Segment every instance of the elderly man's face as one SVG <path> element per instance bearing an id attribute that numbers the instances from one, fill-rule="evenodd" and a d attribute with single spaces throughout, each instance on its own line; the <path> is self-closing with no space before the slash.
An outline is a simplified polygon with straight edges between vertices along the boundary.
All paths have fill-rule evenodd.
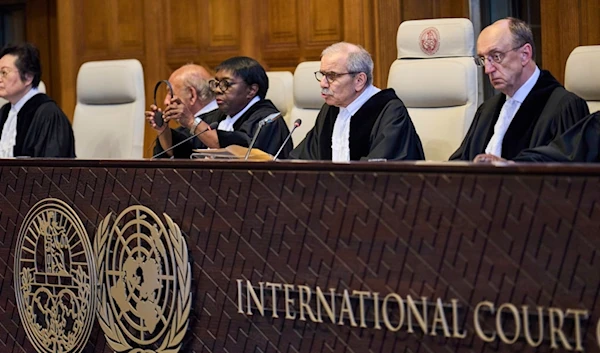
<path id="1" fill-rule="evenodd" d="M 26 81 L 22 81 L 18 70 L 15 64 L 17 56 L 8 54 L 0 58 L 0 97 L 4 98 L 14 104 L 31 88 L 32 78 L 27 77 Z"/>
<path id="2" fill-rule="evenodd" d="M 524 67 L 528 62 L 523 51 L 524 46 L 519 46 L 513 42 L 513 38 L 508 28 L 504 26 L 493 26 L 487 28 L 482 32 L 477 41 L 477 55 L 485 58 L 485 72 L 488 76 L 493 87 L 503 93 L 509 96 L 513 96 L 523 83 L 523 76 Z"/>
<path id="3" fill-rule="evenodd" d="M 340 107 L 346 107 L 359 96 L 364 86 L 364 81 L 358 77 L 361 73 L 355 74 L 349 74 L 347 68 L 347 53 L 333 53 L 335 54 L 326 55 L 321 58 L 320 70 L 325 76 L 320 80 L 321 94 L 325 101 L 329 105 Z"/>
<path id="4" fill-rule="evenodd" d="M 173 92 L 167 90 L 163 104 L 166 106 L 170 105 L 171 98 L 171 92 L 173 96 L 180 98 L 182 103 L 189 109 L 191 106 L 191 90 L 192 88 L 185 85 L 182 75 L 175 71 L 169 78 L 169 82 L 173 88 Z"/>
<path id="5" fill-rule="evenodd" d="M 233 116 L 241 111 L 257 93 L 258 88 L 254 85 L 250 86 L 240 77 L 229 70 L 220 70 L 216 73 L 215 78 L 218 86 L 214 91 L 216 97 L 216 101 L 220 110 L 230 116 Z"/>

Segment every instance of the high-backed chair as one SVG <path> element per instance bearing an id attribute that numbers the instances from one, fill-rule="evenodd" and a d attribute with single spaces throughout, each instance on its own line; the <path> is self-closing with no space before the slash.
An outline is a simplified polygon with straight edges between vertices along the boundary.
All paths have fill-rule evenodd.
<path id="1" fill-rule="evenodd" d="M 473 60 L 474 50 L 474 36 L 472 23 L 467 19 L 436 19 L 428 20 L 405 21 L 399 27 L 397 37 L 398 59 L 391 65 L 388 81 L 388 87 L 394 88 L 397 94 L 404 102 L 422 142 L 427 160 L 445 161 L 458 148 L 470 126 L 478 105 L 477 98 L 478 91 L 477 68 Z"/>
<path id="2" fill-rule="evenodd" d="M 40 81 L 38 87 L 39 92 L 42 93 L 46 93 L 46 87 L 43 81 Z M 1 107 L 8 102 L 8 101 L 2 98 L 0 98 L 0 107 Z"/>
<path id="3" fill-rule="evenodd" d="M 77 76 L 77 102 L 74 115 L 73 125 L 76 147 L 76 153 L 79 158 L 142 158 L 143 154 L 144 126 L 144 115 L 145 103 L 143 69 L 139 60 L 131 59 L 129 60 L 118 60 L 87 62 L 82 65 Z"/>
<path id="4" fill-rule="evenodd" d="M 309 131 L 313 128 L 319 111 L 324 102 L 320 94 L 320 84 L 316 79 L 314 73 L 320 69 L 320 61 L 307 61 L 299 64 L 294 73 L 294 105 L 292 109 L 290 124 L 287 125 L 292 128 L 293 121 L 299 118 L 302 120 L 302 124 L 294 133 L 292 137 L 295 147 L 301 142 Z"/>
<path id="5" fill-rule="evenodd" d="M 273 102 L 273 103 L 282 114 L 288 125 L 290 125 L 291 113 L 293 102 L 293 74 L 288 71 L 271 71 L 266 73 L 269 79 L 269 88 L 265 97 Z"/>
<path id="6" fill-rule="evenodd" d="M 600 66 L 597 64 L 600 63 L 600 45 L 592 46 L 581 46 L 574 49 L 568 57 L 565 70 L 565 88 L 570 91 L 576 94 L 587 101 L 591 113 L 600 110 Z"/>

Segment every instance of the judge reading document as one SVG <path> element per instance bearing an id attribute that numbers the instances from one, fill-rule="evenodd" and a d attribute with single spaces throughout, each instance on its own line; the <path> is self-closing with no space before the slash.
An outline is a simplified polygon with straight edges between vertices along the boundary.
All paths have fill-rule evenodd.
<path id="1" fill-rule="evenodd" d="M 171 99 L 169 107 L 164 111 L 165 119 L 194 120 L 189 132 L 196 135 L 204 146 L 210 148 L 219 148 L 235 145 L 248 147 L 254 135 L 258 131 L 259 122 L 268 116 L 278 111 L 271 101 L 264 99 L 269 86 L 268 78 L 264 69 L 256 60 L 248 57 L 234 57 L 224 61 L 217 66 L 215 78 L 209 81 L 209 85 L 215 95 L 217 105 L 222 114 L 218 121 L 217 129 L 211 129 L 210 125 L 211 121 L 206 121 L 200 116 L 194 117 L 189 109 L 185 109 L 182 99 L 178 97 Z M 290 132 L 282 117 L 264 125 L 257 138 L 254 147 L 274 156 Z M 280 155 L 284 159 L 292 149 L 292 141 L 288 140 Z"/>
<path id="2" fill-rule="evenodd" d="M 150 110 L 145 113 L 146 119 L 158 135 L 153 154 L 158 157 L 189 158 L 195 148 L 207 148 L 198 137 L 193 137 L 190 131 L 194 131 L 196 127 L 196 121 L 203 120 L 209 124 L 220 120 L 223 114 L 219 111 L 215 96 L 208 83 L 211 78 L 210 73 L 202 66 L 191 64 L 187 64 L 174 71 L 169 78 L 173 92 L 168 91 L 163 102 L 166 108 L 164 115 L 166 123 L 159 127 L 155 123 L 155 112 L 160 109 L 155 105 L 151 105 Z M 174 129 L 170 128 L 167 121 L 174 120 L 179 121 L 180 127 Z"/>
<path id="3" fill-rule="evenodd" d="M 501 93 L 485 101 L 478 109 L 469 130 L 460 147 L 450 156 L 450 160 L 463 160 L 472 161 L 480 154 L 486 154 L 477 160 L 492 158 L 491 156 L 512 159 L 525 149 L 547 145 L 554 139 L 566 131 L 589 113 L 586 102 L 576 95 L 568 91 L 547 71 L 539 69 L 535 63 L 533 35 L 530 28 L 522 21 L 511 17 L 497 21 L 482 31 L 477 41 L 477 52 L 476 63 L 484 67 L 492 86 Z"/>
<path id="4" fill-rule="evenodd" d="M 74 137 L 70 122 L 61 109 L 46 95 L 38 91 L 41 75 L 41 67 L 38 49 L 30 43 L 4 47 L 0 53 L 0 97 L 9 101 L 0 110 L 0 158 L 25 156 L 32 157 L 75 157 Z"/>
<path id="5" fill-rule="evenodd" d="M 361 47 L 353 44 L 341 42 L 326 48 L 322 53 L 320 71 L 315 72 L 315 77 L 320 83 L 322 97 L 326 100 L 319 113 L 314 127 L 292 153 L 291 158 L 299 159 L 345 161 L 367 159 L 406 160 L 423 160 L 424 156 L 422 145 L 405 106 L 392 89 L 381 90 L 372 85 L 373 75 L 373 62 L 369 53 Z"/>

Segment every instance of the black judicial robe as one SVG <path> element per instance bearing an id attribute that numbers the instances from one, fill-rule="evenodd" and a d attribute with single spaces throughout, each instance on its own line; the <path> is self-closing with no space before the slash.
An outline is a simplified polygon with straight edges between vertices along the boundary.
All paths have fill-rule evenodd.
<path id="1" fill-rule="evenodd" d="M 188 141 L 172 149 L 174 158 L 189 158 L 193 152 L 193 149 L 202 149 L 206 147 L 197 136 Z M 180 126 L 177 129 L 168 129 L 172 135 L 172 147 L 179 143 L 192 136 L 188 129 Z M 199 116 L 205 122 L 209 124 L 221 121 L 225 116 L 220 110 L 216 109 L 215 110 L 205 113 Z M 163 152 L 164 150 L 157 137 L 153 153 L 155 156 Z M 164 153 L 157 157 L 160 158 L 169 158 L 168 153 Z M 164 133 L 169 133 L 165 131 Z"/>
<path id="2" fill-rule="evenodd" d="M 506 159 L 513 159 L 524 149 L 547 145 L 555 138 L 566 131 L 578 121 L 590 113 L 588 107 L 583 99 L 568 91 L 546 70 L 542 70 L 536 83 L 521 105 L 505 134 L 502 146 L 502 157 Z M 498 119 L 502 107 L 506 99 L 506 95 L 499 94 L 486 101 L 478 108 L 473 121 L 460 147 L 450 156 L 449 160 L 464 160 L 471 161 L 479 154 L 484 153 L 487 146 L 494 132 L 494 126 Z"/>
<path id="3" fill-rule="evenodd" d="M 278 111 L 270 100 L 260 100 L 247 110 L 233 125 L 234 131 L 228 131 L 216 130 L 218 136 L 220 147 L 226 147 L 232 145 L 239 145 L 244 147 L 248 147 L 258 127 L 258 123 L 267 116 Z M 253 148 L 257 148 L 274 156 L 283 143 L 289 133 L 289 129 L 285 123 L 284 119 L 280 118 L 262 128 Z M 193 149 L 201 149 L 206 147 L 198 138 L 190 139 L 190 143 L 185 143 L 175 148 L 174 158 L 189 158 Z M 209 124 L 226 119 L 226 115 L 217 109 L 202 116 L 203 120 Z M 173 131 L 173 145 L 183 140 L 191 135 L 187 129 L 181 127 Z M 286 158 L 293 147 L 293 145 L 290 138 L 280 154 L 281 158 Z M 154 151 L 155 155 L 163 151 L 162 147 L 157 141 Z M 166 153 L 160 157 L 167 157 Z"/>
<path id="4" fill-rule="evenodd" d="M 72 158 L 76 157 L 73 131 L 70 122 L 62 110 L 58 107 L 54 101 L 45 94 L 39 93 L 34 96 L 25 103 L 17 115 L 17 130 L 16 141 L 13 153 L 15 157 L 21 156 L 38 157 L 59 157 Z M 7 102 L 0 110 L 0 134 L 8 118 L 8 115 L 11 108 L 11 104 Z"/>
<path id="5" fill-rule="evenodd" d="M 279 112 L 270 100 L 262 99 L 250 107 L 233 125 L 234 131 L 227 131 L 217 130 L 220 147 L 226 147 L 232 145 L 239 145 L 247 148 L 258 128 L 259 122 L 271 114 Z M 274 156 L 282 145 L 289 134 L 289 130 L 282 116 L 271 123 L 264 125 L 257 138 L 254 147 L 259 149 Z M 287 158 L 293 147 L 292 139 L 289 139 L 278 158 Z M 227 117 L 223 116 L 222 120 Z"/>
<path id="6" fill-rule="evenodd" d="M 591 114 L 578 122 L 563 134 L 556 138 L 548 145 L 522 151 L 514 160 L 518 162 L 600 162 L 600 110 L 598 112 Z"/>
<path id="7" fill-rule="evenodd" d="M 398 98 L 393 89 L 386 89 L 379 92 L 369 99 L 351 118 L 349 143 L 350 151 L 350 160 L 386 159 L 391 160 L 424 160 L 424 154 L 421 142 L 403 102 Z M 340 108 L 324 104 L 317 117 L 315 125 L 308 133 L 304 140 L 292 151 L 290 158 L 312 160 L 332 160 L 332 138 L 334 124 Z"/>

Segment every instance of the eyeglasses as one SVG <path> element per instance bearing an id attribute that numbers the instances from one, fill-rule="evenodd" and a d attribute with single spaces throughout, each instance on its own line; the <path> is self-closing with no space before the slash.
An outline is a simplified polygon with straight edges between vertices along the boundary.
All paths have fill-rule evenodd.
<path id="1" fill-rule="evenodd" d="M 524 43 L 520 45 L 503 52 L 497 51 L 488 54 L 484 56 L 476 56 L 474 57 L 475 63 L 476 65 L 481 67 L 485 66 L 485 61 L 498 63 L 498 64 L 502 62 L 508 52 L 516 50 L 519 49 L 528 43 Z"/>
<path id="2" fill-rule="evenodd" d="M 15 72 L 19 70 L 11 70 L 7 69 L 3 69 L 1 70 L 0 71 L 0 78 L 5 79 L 10 73 Z"/>
<path id="3" fill-rule="evenodd" d="M 339 77 L 345 75 L 353 75 L 358 73 L 360 72 L 349 72 L 343 73 L 327 72 L 318 71 L 314 72 L 315 77 L 320 83 L 322 80 L 324 76 L 329 84 L 336 80 Z"/>
<path id="4" fill-rule="evenodd" d="M 213 79 L 208 82 L 209 84 L 210 89 L 214 91 L 218 88 L 219 88 L 221 92 L 225 92 L 232 86 L 238 83 L 239 82 L 235 82 L 226 80 L 219 81 L 215 79 Z"/>

